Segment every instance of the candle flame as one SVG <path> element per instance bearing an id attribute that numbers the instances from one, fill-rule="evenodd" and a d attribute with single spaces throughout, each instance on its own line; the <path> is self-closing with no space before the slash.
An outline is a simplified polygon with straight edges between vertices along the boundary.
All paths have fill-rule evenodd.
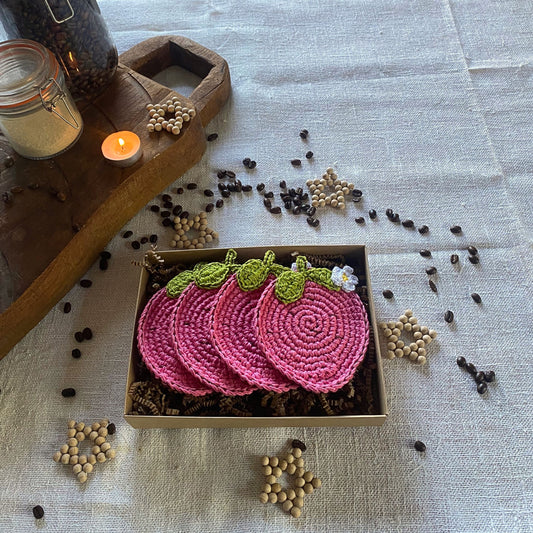
<path id="1" fill-rule="evenodd" d="M 125 142 L 122 138 L 118 138 L 118 142 L 122 150 L 124 149 Z"/>

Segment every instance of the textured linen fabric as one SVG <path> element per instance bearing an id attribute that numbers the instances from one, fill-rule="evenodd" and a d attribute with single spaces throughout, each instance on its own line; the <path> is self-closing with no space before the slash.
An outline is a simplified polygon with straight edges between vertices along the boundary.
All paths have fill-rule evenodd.
<path id="1" fill-rule="evenodd" d="M 263 182 L 277 193 L 280 178 L 297 187 L 329 166 L 364 191 L 363 201 L 342 211 L 324 210 L 319 228 L 310 228 L 303 217 L 268 214 L 257 192 L 233 196 L 210 215 L 210 225 L 221 233 L 217 246 L 328 244 L 366 244 L 378 320 L 392 319 L 408 308 L 440 336 L 428 349 L 428 364 L 422 368 L 404 360 L 383 361 L 390 416 L 381 428 L 307 428 L 134 430 L 121 419 L 139 271 L 130 262 L 141 257 L 119 234 L 106 247 L 113 255 L 108 272 L 90 268 L 91 289 L 75 286 L 63 300 L 72 302 L 72 312 L 65 316 L 60 302 L 0 363 L 0 531 L 203 531 L 522 532 L 533 531 L 533 482 L 531 402 L 532 246 L 532 33 L 533 3 L 525 1 L 439 0 L 236 1 L 100 0 L 100 6 L 121 53 L 147 37 L 163 34 L 182 34 L 221 54 L 229 63 L 232 79 L 232 98 L 206 130 L 219 133 L 199 164 L 173 185 L 196 181 L 200 187 L 179 200 L 192 213 L 207 203 L 201 190 L 216 187 L 216 169 L 233 168 L 245 184 Z M 258 503 L 262 477 L 257 457 L 280 452 L 291 437 L 307 442 L 306 463 L 323 481 L 323 488 L 306 498 L 302 517 L 295 521 L 275 505 Z M 98 467 L 84 486 L 78 484 L 69 469 L 50 460 L 64 439 L 68 418 L 91 422 L 107 416 L 117 424 L 117 459 Z M 125 225 L 138 237 L 158 232 L 163 250 L 172 236 L 147 208 Z M 478 396 L 473 380 L 454 363 L 459 354 L 497 376 L 486 395 Z M 427 237 L 389 222 L 383 212 L 387 207 L 432 229 Z M 72 359 L 73 333 L 89 325 L 95 338 L 81 345 L 82 358 Z M 436 265 L 438 294 L 429 291 L 425 267 Z M 480 265 L 469 264 L 465 247 L 473 243 L 480 251 Z M 43 505 L 46 517 L 38 525 L 30 512 L 35 504 Z M 240 162 L 246 156 L 258 161 L 257 169 L 245 172 Z M 183 92 L 186 80 L 160 75 Z M 442 317 L 447 308 L 455 312 L 455 323 L 447 326 Z M 412 449 L 417 438 L 427 443 L 425 455 Z M 65 400 L 59 391 L 74 386 L 77 396 Z M 434 257 L 425 260 L 417 252 L 422 248 L 431 248 Z M 454 237 L 448 227 L 461 224 L 464 234 Z M 450 265 L 449 255 L 460 253 L 459 268 Z M 307 143 L 297 136 L 302 127 L 311 131 Z M 484 300 L 478 307 L 469 296 L 475 290 Z M 304 159 L 299 170 L 289 164 L 295 156 Z M 367 218 L 370 207 L 379 210 L 376 222 Z M 394 290 L 394 300 L 382 298 L 384 288 Z M 367 217 L 364 227 L 354 223 L 355 215 Z M 316 155 L 310 163 L 303 156 L 310 148 Z"/>

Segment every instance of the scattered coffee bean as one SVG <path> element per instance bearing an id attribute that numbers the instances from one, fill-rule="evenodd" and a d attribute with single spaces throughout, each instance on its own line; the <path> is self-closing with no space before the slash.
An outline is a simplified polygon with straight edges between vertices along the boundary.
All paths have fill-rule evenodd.
<path id="1" fill-rule="evenodd" d="M 287 185 L 285 180 L 280 181 L 280 185 L 279 183 L 280 188 L 285 189 L 286 189 Z"/>
<path id="2" fill-rule="evenodd" d="M 64 306 L 63 307 L 63 312 L 66 313 L 70 313 L 72 306 L 70 302 L 65 302 Z"/>
<path id="3" fill-rule="evenodd" d="M 486 379 L 485 373 L 483 371 L 479 371 L 475 374 L 474 379 L 476 383 L 479 383 L 484 382 Z"/>
<path id="4" fill-rule="evenodd" d="M 307 209 L 307 215 L 312 216 L 314 216 L 316 213 L 316 207 L 312 206 Z"/>
<path id="5" fill-rule="evenodd" d="M 163 202 L 167 202 L 171 201 L 172 197 L 168 194 L 163 194 L 161 198 Z"/>
<path id="6" fill-rule="evenodd" d="M 308 151 L 307 153 L 306 151 L 305 157 L 308 159 L 312 159 L 314 155 L 312 151 Z"/>
<path id="7" fill-rule="evenodd" d="M 82 229 L 82 225 L 77 223 L 75 224 L 73 224 L 72 228 L 74 232 L 78 232 Z"/>
<path id="8" fill-rule="evenodd" d="M 166 209 L 172 209 L 173 207 L 173 203 L 169 201 L 165 202 L 164 201 L 163 208 Z"/>
<path id="9" fill-rule="evenodd" d="M 235 184 L 231 183 L 227 185 L 227 190 L 231 192 L 236 192 L 237 190 L 237 188 Z"/>
<path id="10" fill-rule="evenodd" d="M 465 365 L 465 369 L 472 375 L 474 375 L 477 373 L 477 369 L 475 365 L 472 363 L 468 363 Z"/>
<path id="11" fill-rule="evenodd" d="M 221 199 L 218 199 L 215 204 L 216 208 L 220 208 L 223 207 L 224 203 L 225 202 Z"/>
<path id="12" fill-rule="evenodd" d="M 225 190 L 221 191 L 221 194 L 223 198 L 227 198 L 230 197 L 231 193 L 229 190 Z"/>
<path id="13" fill-rule="evenodd" d="M 197 189 L 198 185 L 196 183 L 192 182 L 186 185 L 186 188 L 189 190 L 193 190 Z"/>
<path id="14" fill-rule="evenodd" d="M 9 168 L 13 166 L 15 163 L 15 161 L 13 157 L 11 156 L 7 156 L 4 160 L 4 162 L 5 168 Z"/>
<path id="15" fill-rule="evenodd" d="M 294 206 L 292 209 L 292 213 L 295 215 L 297 215 L 301 214 L 302 211 L 300 206 Z"/>
<path id="16" fill-rule="evenodd" d="M 103 259 L 110 259 L 111 257 L 111 253 L 105 250 L 101 252 L 100 253 L 100 257 Z"/>
<path id="17" fill-rule="evenodd" d="M 392 217 L 389 219 L 393 222 L 399 223 L 400 222 L 400 218 L 398 213 L 394 213 Z"/>
<path id="18" fill-rule="evenodd" d="M 477 293 L 472 293 L 471 296 L 474 301 L 475 302 L 479 304 L 482 300 L 479 294 Z"/>
<path id="19" fill-rule="evenodd" d="M 218 179 L 225 179 L 226 177 L 226 171 L 224 170 L 219 170 L 218 172 L 217 170 L 217 175 Z"/>
<path id="20" fill-rule="evenodd" d="M 212 203 L 210 203 L 205 206 L 205 211 L 209 213 L 210 212 L 212 212 L 214 208 L 214 204 Z"/>
<path id="21" fill-rule="evenodd" d="M 452 264 L 457 264 L 459 261 L 459 256 L 457 254 L 453 254 L 450 256 L 450 260 Z"/>
<path id="22" fill-rule="evenodd" d="M 387 208 L 385 212 L 385 213 L 388 218 L 391 218 L 392 217 L 394 213 L 392 209 L 391 208 Z"/>
<path id="23" fill-rule="evenodd" d="M 424 250 L 420 250 L 420 252 L 419 252 L 422 257 L 431 257 L 431 251 L 426 249 L 422 249 Z"/>
<path id="24" fill-rule="evenodd" d="M 180 187 L 176 189 L 176 193 L 180 195 L 184 193 L 184 188 Z"/>
<path id="25" fill-rule="evenodd" d="M 469 254 L 472 255 L 477 255 L 478 253 L 478 251 L 476 247 L 472 245 L 469 245 L 467 249 Z"/>
<path id="26" fill-rule="evenodd" d="M 265 185 L 264 183 L 260 183 L 256 186 L 256 190 L 259 192 L 261 192 L 265 189 Z"/>
<path id="27" fill-rule="evenodd" d="M 251 159 L 249 158 L 244 158 L 242 162 L 244 166 L 248 168 L 251 161 Z"/>
<path id="28" fill-rule="evenodd" d="M 361 197 L 363 196 L 363 192 L 361 190 L 357 189 L 353 189 L 352 192 L 352 196 L 355 197 Z"/>
<path id="29" fill-rule="evenodd" d="M 218 138 L 218 134 L 216 133 L 212 133 L 207 136 L 207 141 L 210 142 L 211 142 L 217 139 Z"/>
<path id="30" fill-rule="evenodd" d="M 281 207 L 278 206 L 270 208 L 270 213 L 273 214 L 280 214 L 281 212 Z"/>
<path id="31" fill-rule="evenodd" d="M 490 370 L 485 372 L 485 380 L 488 382 L 493 382 L 495 379 L 495 375 L 494 371 Z"/>
<path id="32" fill-rule="evenodd" d="M 84 288 L 88 288 L 92 286 L 92 281 L 88 279 L 82 279 L 80 282 L 80 286 Z"/>
<path id="33" fill-rule="evenodd" d="M 124 232 L 122 236 L 124 238 L 128 238 L 132 236 L 133 234 L 133 232 L 129 230 L 128 230 Z"/>
<path id="34" fill-rule="evenodd" d="M 421 452 L 425 452 L 426 450 L 426 446 L 422 441 L 418 441 L 418 440 L 414 443 L 414 447 L 417 451 Z"/>
<path id="35" fill-rule="evenodd" d="M 113 423 L 109 423 L 107 426 L 108 435 L 114 435 L 116 432 L 116 425 Z"/>
<path id="36" fill-rule="evenodd" d="M 371 219 L 376 219 L 377 215 L 377 213 L 375 209 L 372 209 L 368 212 L 370 220 Z"/>
<path id="37" fill-rule="evenodd" d="M 414 226 L 414 222 L 412 220 L 408 219 L 402 221 L 402 226 L 406 227 L 407 228 L 413 228 Z"/>
<path id="38" fill-rule="evenodd" d="M 382 293 L 385 298 L 388 299 L 392 299 L 394 296 L 393 292 L 390 290 L 384 290 Z"/>
<path id="39" fill-rule="evenodd" d="M 149 238 L 150 243 L 154 244 L 157 243 L 158 239 L 158 236 L 155 234 L 151 234 Z"/>
<path id="40" fill-rule="evenodd" d="M 183 209 L 181 205 L 177 204 L 179 205 L 174 206 L 173 211 L 172 209 L 172 214 L 175 216 L 179 216 L 182 212 Z"/>
<path id="41" fill-rule="evenodd" d="M 484 382 L 480 382 L 482 383 L 478 383 L 477 388 L 477 392 L 480 394 L 485 394 L 487 390 L 487 384 Z"/>
<path id="42" fill-rule="evenodd" d="M 180 216 L 182 217 L 180 218 L 189 218 L 189 212 L 187 211 L 183 211 Z"/>
<path id="43" fill-rule="evenodd" d="M 83 329 L 82 333 L 85 340 L 91 340 L 93 336 L 93 334 L 91 328 L 87 327 Z"/>
<path id="44" fill-rule="evenodd" d="M 290 200 L 284 203 L 284 207 L 287 209 L 291 209 L 292 207 L 292 203 Z"/>
<path id="45" fill-rule="evenodd" d="M 72 353 L 72 357 L 77 359 L 81 357 L 81 352 L 78 348 L 74 348 L 76 349 L 73 349 L 71 353 Z"/>
<path id="46" fill-rule="evenodd" d="M 291 164 L 294 166 L 301 166 L 301 160 L 299 159 L 293 159 L 292 161 L 291 159 Z"/>
<path id="47" fill-rule="evenodd" d="M 463 356 L 459 356 L 458 358 L 457 356 L 456 362 L 459 367 L 465 367 L 466 363 L 467 364 L 466 360 Z"/>
<path id="48" fill-rule="evenodd" d="M 74 335 L 75 340 L 80 343 L 84 341 L 84 337 L 82 332 L 80 331 L 76 331 Z"/>
<path id="49" fill-rule="evenodd" d="M 274 193 L 270 191 L 271 192 L 266 192 L 264 195 L 265 198 L 272 198 L 274 197 Z"/>
<path id="50" fill-rule="evenodd" d="M 44 516 L 44 510 L 42 506 L 38 505 L 33 507 L 32 512 L 35 519 L 42 519 Z"/>
<path id="51" fill-rule="evenodd" d="M 270 199 L 266 198 L 264 200 L 264 205 L 267 209 L 271 209 L 272 205 L 272 203 Z"/>
<path id="52" fill-rule="evenodd" d="M 437 268 L 435 266 L 431 266 L 426 269 L 426 273 L 429 275 L 433 275 L 437 273 Z"/>
<path id="53" fill-rule="evenodd" d="M 227 177 L 231 179 L 235 179 L 236 177 L 236 176 L 235 172 L 226 170 L 225 173 Z"/>
<path id="54" fill-rule="evenodd" d="M 313 227 L 316 227 L 320 225 L 319 219 L 310 216 L 306 218 L 307 222 L 307 223 Z"/>
<path id="55" fill-rule="evenodd" d="M 428 233 L 429 229 L 430 228 L 426 225 L 423 225 L 418 228 L 418 232 L 421 234 L 425 234 Z"/>
<path id="56" fill-rule="evenodd" d="M 61 191 L 56 194 L 56 198 L 61 202 L 65 202 L 67 197 L 65 193 Z"/>
<path id="57" fill-rule="evenodd" d="M 103 271 L 107 270 L 108 268 L 108 260 L 104 258 L 101 258 L 99 262 L 99 269 Z"/>
<path id="58" fill-rule="evenodd" d="M 225 190 L 227 189 L 227 185 L 225 183 L 221 182 L 220 181 L 217 185 L 218 190 L 221 191 Z"/>
<path id="59" fill-rule="evenodd" d="M 453 234 L 458 234 L 462 233 L 462 229 L 461 226 L 457 225 L 455 225 L 451 227 L 450 230 Z"/>
<path id="60" fill-rule="evenodd" d="M 131 245 L 133 249 L 138 250 L 140 247 L 141 246 L 139 241 L 138 243 L 136 240 L 131 242 Z M 169 219 L 165 219 L 164 218 L 163 223 L 167 220 L 171 221 Z"/>
<path id="61" fill-rule="evenodd" d="M 28 188 L 31 190 L 36 190 L 40 188 L 40 184 L 36 182 L 31 182 L 33 183 L 28 184 Z"/>
<path id="62" fill-rule="evenodd" d="M 76 393 L 75 389 L 73 388 L 66 388 L 61 391 L 62 396 L 66 398 L 69 397 L 74 397 Z"/>
<path id="63" fill-rule="evenodd" d="M 468 257 L 469 261 L 473 264 L 478 264 L 479 262 L 479 256 L 477 255 L 469 255 Z"/>
<path id="64" fill-rule="evenodd" d="M 296 439 L 294 439 L 293 441 L 292 439 L 291 447 L 294 448 L 298 448 L 302 450 L 302 452 L 305 452 L 307 449 L 306 445 L 300 440 Z"/>
<path id="65" fill-rule="evenodd" d="M 173 222 L 170 218 L 164 218 L 162 221 L 162 225 L 166 227 L 170 226 L 174 223 Z M 135 242 L 132 242 L 132 247 L 136 249 L 137 249 L 141 246 L 140 245 L 137 241 L 133 241 Z M 135 247 L 134 244 L 134 243 L 136 243 Z"/>
<path id="66" fill-rule="evenodd" d="M 454 318 L 454 313 L 450 310 L 448 310 L 445 312 L 444 319 L 447 323 L 449 323 L 453 322 Z"/>
<path id="67" fill-rule="evenodd" d="M 161 217 L 166 218 L 170 217 L 171 213 L 171 211 L 165 210 L 166 211 L 161 211 L 160 213 Z"/>
<path id="68" fill-rule="evenodd" d="M 252 186 L 249 184 L 247 184 L 242 186 L 242 191 L 244 192 L 248 192 L 252 191 Z"/>
<path id="69" fill-rule="evenodd" d="M 204 191 L 204 195 L 208 197 L 210 197 L 214 196 L 214 192 L 210 189 L 205 189 Z"/>
<path id="70" fill-rule="evenodd" d="M 299 134 L 300 138 L 305 139 L 303 140 L 307 139 L 309 133 L 308 130 L 304 129 L 302 130 L 301 130 Z"/>
<path id="71" fill-rule="evenodd" d="M 364 217 L 356 217 L 355 220 L 356 223 L 359 224 L 364 224 L 365 222 L 365 221 Z"/>
<path id="72" fill-rule="evenodd" d="M 430 279 L 428 282 L 429 286 L 433 292 L 437 293 L 438 291 L 436 284 Z"/>
<path id="73" fill-rule="evenodd" d="M 145 236 L 141 238 L 140 241 L 141 244 L 146 244 L 148 241 L 148 237 Z"/>

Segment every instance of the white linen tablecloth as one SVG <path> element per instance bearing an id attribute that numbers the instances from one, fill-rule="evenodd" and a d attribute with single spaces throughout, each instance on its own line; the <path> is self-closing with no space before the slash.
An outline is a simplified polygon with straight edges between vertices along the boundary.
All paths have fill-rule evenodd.
<path id="1" fill-rule="evenodd" d="M 172 185 L 196 181 L 200 188 L 183 196 L 181 203 L 193 213 L 206 203 L 201 190 L 216 187 L 216 169 L 237 169 L 244 183 L 264 182 L 277 193 L 280 178 L 297 187 L 331 166 L 365 192 L 362 203 L 349 205 L 345 212 L 326 210 L 317 229 L 284 212 L 280 217 L 266 213 L 258 193 L 232 197 L 209 216 L 220 247 L 293 244 L 367 244 L 378 319 L 393 319 L 407 308 L 440 334 L 423 368 L 404 360 L 383 361 L 390 416 L 381 428 L 135 430 L 122 420 L 126 373 L 139 271 L 130 262 L 141 257 L 119 234 L 106 247 L 112 254 L 108 272 L 93 266 L 86 276 L 94 281 L 90 290 L 76 286 L 0 363 L 0 531 L 313 531 L 533 532 L 533 484 L 531 402 L 532 251 L 533 133 L 532 3 L 527 1 L 435 0 L 238 1 L 100 0 L 99 4 L 120 52 L 147 38 L 162 34 L 184 35 L 221 54 L 229 63 L 232 79 L 232 98 L 206 130 L 219 133 L 199 164 Z M 307 464 L 323 481 L 323 488 L 307 498 L 301 519 L 293 519 L 276 506 L 257 501 L 262 481 L 258 456 L 278 453 L 290 438 L 299 438 L 308 444 Z M 117 424 L 117 459 L 96 469 L 86 485 L 79 485 L 68 469 L 50 460 L 62 442 L 68 418 L 91 421 L 107 416 Z M 459 354 L 498 377 L 485 396 L 477 395 L 473 380 L 455 365 Z M 171 236 L 148 209 L 141 210 L 125 227 L 140 236 L 158 232 L 163 249 Z M 432 229 L 426 237 L 389 222 L 383 214 L 387 207 Z M 95 339 L 82 345 L 82 358 L 72 359 L 73 333 L 90 325 Z M 438 267 L 438 294 L 429 291 L 425 269 L 430 263 Z M 289 161 L 311 149 L 316 157 L 295 170 Z M 479 249 L 480 265 L 470 265 L 464 250 L 471 243 Z M 245 173 L 240 161 L 246 156 L 258 161 L 257 170 Z M 45 519 L 37 523 L 30 510 L 36 503 L 45 507 Z M 442 318 L 446 308 L 455 311 L 455 324 L 449 327 Z M 459 250 L 462 268 L 453 269 L 448 256 Z M 427 444 L 426 454 L 418 454 L 411 445 L 418 438 Z M 59 391 L 74 386 L 77 397 L 65 400 Z M 448 227 L 460 223 L 464 234 L 454 237 Z M 421 247 L 434 251 L 430 261 L 417 254 Z M 396 298 L 385 301 L 381 291 L 392 288 Z M 484 298 L 480 307 L 470 299 L 474 290 Z M 311 133 L 306 144 L 297 135 L 304 127 Z M 72 313 L 63 314 L 63 301 L 72 301 Z M 378 209 L 378 220 L 369 222 L 367 211 Z M 365 226 L 354 224 L 355 215 L 367 218 Z"/>

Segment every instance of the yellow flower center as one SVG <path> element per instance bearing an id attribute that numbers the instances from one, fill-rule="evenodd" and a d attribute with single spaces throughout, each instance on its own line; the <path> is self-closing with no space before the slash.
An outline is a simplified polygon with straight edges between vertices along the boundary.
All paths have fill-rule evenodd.
<path id="1" fill-rule="evenodd" d="M 348 276 L 346 274 L 346 273 L 343 272 L 342 277 L 343 282 L 349 281 L 347 280 L 349 279 Z"/>

